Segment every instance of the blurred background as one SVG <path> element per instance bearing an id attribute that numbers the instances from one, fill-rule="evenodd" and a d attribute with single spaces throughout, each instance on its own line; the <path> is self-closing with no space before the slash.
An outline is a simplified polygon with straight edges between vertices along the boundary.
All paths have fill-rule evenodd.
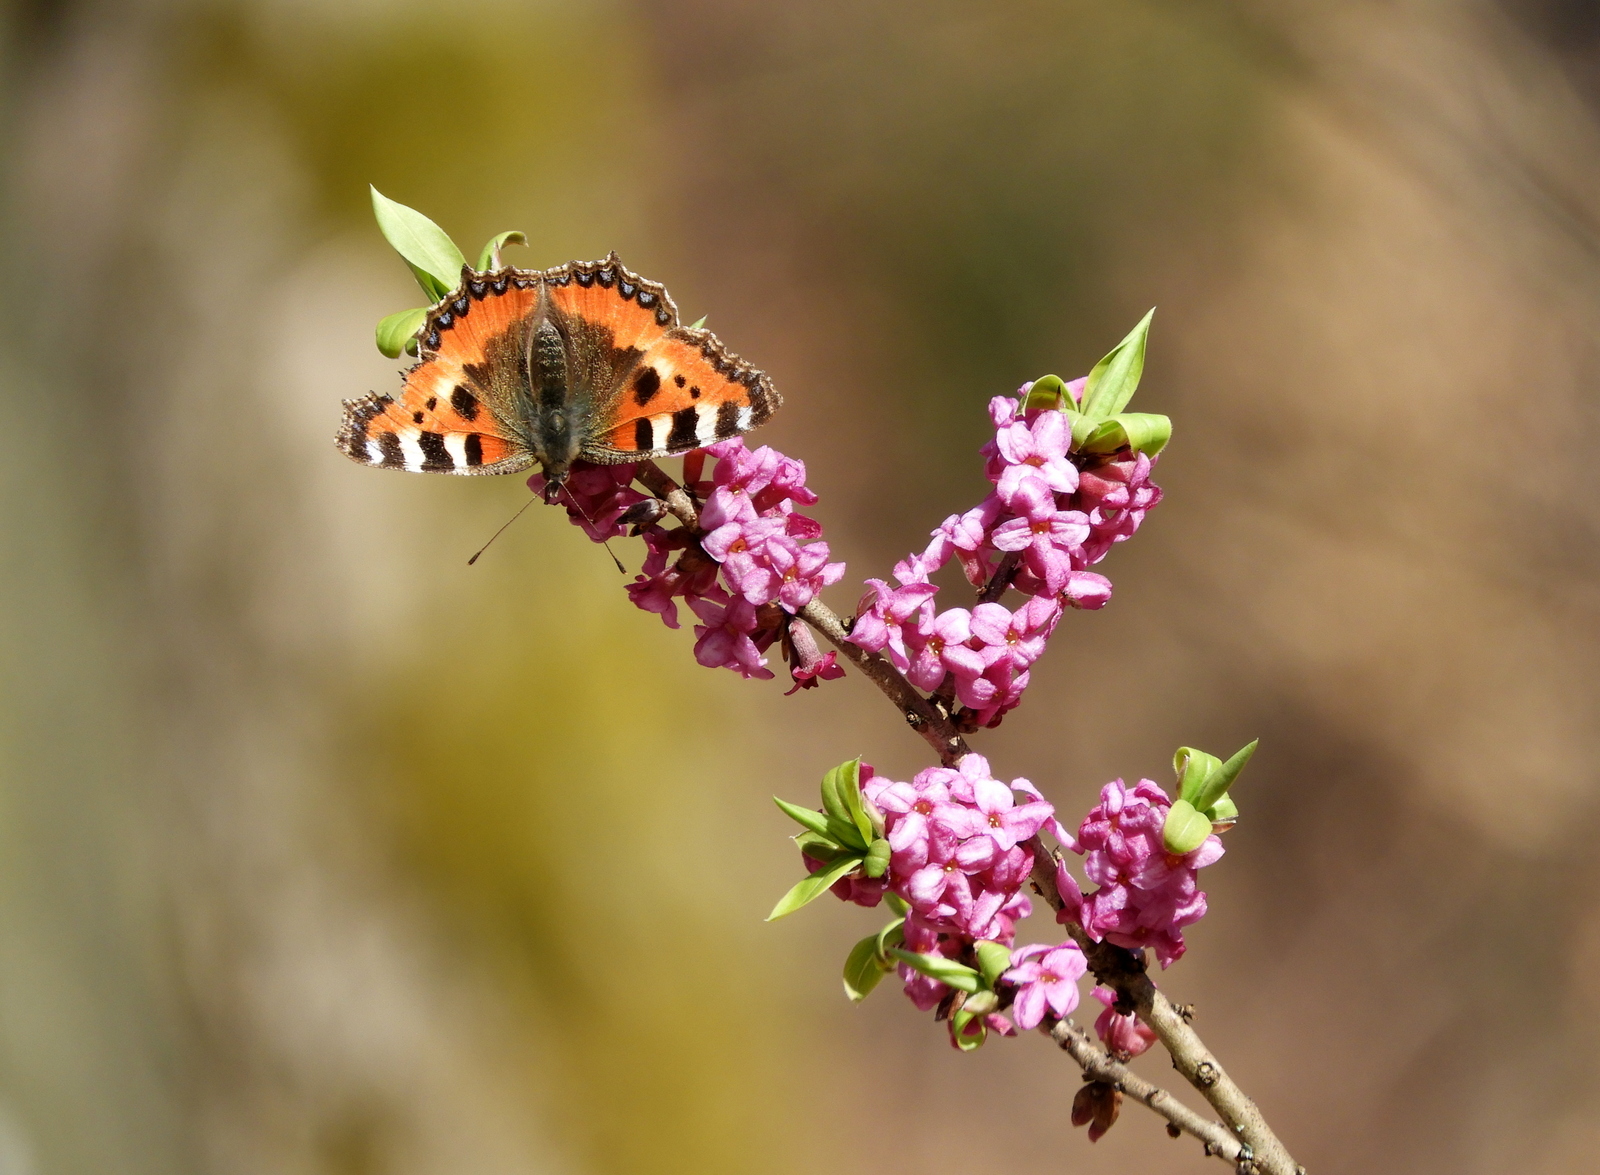
<path id="1" fill-rule="evenodd" d="M 468 249 L 502 228 L 528 233 L 515 263 L 541 267 L 616 251 L 773 376 L 788 405 L 760 438 L 808 461 L 835 551 L 851 564 L 835 608 L 980 493 L 985 400 L 1043 372 L 1080 375 L 1154 304 L 1151 363 L 1135 406 L 1176 420 L 1158 475 L 1168 500 L 1103 566 L 1118 587 L 1107 610 L 1068 617 L 1020 710 L 975 741 L 1003 777 L 1028 775 L 1075 821 L 1110 777 L 1169 779 L 1172 748 L 1262 742 L 1188 956 L 1160 979 L 1312 1171 L 1574 1172 L 1600 1152 L 1599 722 L 1600 426 L 1600 9 L 1582 0 L 872 0 L 414 3 L 409 0 L 33 0 L 3 7 L 0 390 L 14 424 L 0 468 L 0 1170 L 4 1175 L 865 1172 L 1205 1171 L 1207 1161 L 1136 1107 L 1095 1147 L 1067 1124 L 1076 1068 L 1033 1036 L 963 1056 L 888 983 L 859 1009 L 841 996 L 838 965 L 879 914 L 827 902 L 771 926 L 761 919 L 800 868 L 770 793 L 813 802 L 820 771 L 858 752 L 901 779 L 927 764 L 925 750 L 858 676 L 797 696 L 695 665 L 691 637 L 629 607 L 614 568 L 554 511 L 533 510 L 473 569 L 465 559 L 527 496 L 519 479 L 412 478 L 352 465 L 331 444 L 343 398 L 395 385 L 371 327 L 419 296 L 372 223 L 366 184 L 432 215 Z"/>

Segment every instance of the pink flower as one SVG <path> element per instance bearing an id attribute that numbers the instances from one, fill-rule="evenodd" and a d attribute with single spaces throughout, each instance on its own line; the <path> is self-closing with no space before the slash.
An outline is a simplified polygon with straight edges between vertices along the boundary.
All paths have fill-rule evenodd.
<path id="1" fill-rule="evenodd" d="M 828 563 L 830 551 L 827 543 L 819 542 L 801 547 L 792 542 L 782 543 L 774 540 L 769 542 L 765 552 L 772 571 L 778 582 L 777 598 L 790 612 L 800 612 L 819 593 L 822 587 L 838 582 L 845 570 L 845 563 Z"/>
<path id="2" fill-rule="evenodd" d="M 697 662 L 708 667 L 725 667 L 740 673 L 745 678 L 769 678 L 773 676 L 752 637 L 760 627 L 754 606 L 746 600 L 720 592 L 716 595 L 689 600 L 691 608 L 704 623 L 695 627 L 697 639 L 694 652 Z"/>
<path id="3" fill-rule="evenodd" d="M 851 642 L 868 651 L 876 652 L 888 648 L 890 661 L 902 672 L 909 668 L 903 626 L 938 589 L 932 585 L 915 583 L 892 589 L 881 580 L 871 579 L 866 582 L 870 590 L 859 602 L 857 618 L 848 638 Z"/>
<path id="4" fill-rule="evenodd" d="M 1031 477 L 1022 483 L 1011 499 L 1011 507 L 1020 515 L 996 527 L 990 540 L 999 551 L 1022 551 L 1025 566 L 1044 583 L 1046 593 L 1053 595 L 1063 590 L 1074 569 L 1074 556 L 1081 556 L 1081 547 L 1092 531 L 1087 516 L 1077 511 L 1063 511 L 1056 508 L 1054 495 L 1039 477 Z"/>
<path id="5" fill-rule="evenodd" d="M 1058 921 L 1077 921 L 1092 938 L 1107 940 L 1131 950 L 1151 948 L 1164 968 L 1184 953 L 1183 928 L 1199 920 L 1206 913 L 1206 898 L 1197 886 L 1197 871 L 1224 855 L 1220 839 L 1213 835 L 1187 855 L 1168 855 L 1161 836 L 1171 801 L 1160 787 L 1147 779 L 1128 789 L 1119 778 L 1102 788 L 1101 803 L 1092 809 L 1079 828 L 1076 851 L 1085 855 L 1084 872 L 1100 887 L 1074 902 L 1063 889 L 1066 906 L 1058 915 Z"/>
<path id="6" fill-rule="evenodd" d="M 1053 812 L 1052 806 L 1042 801 L 1033 801 L 1017 807 L 1012 789 L 995 780 L 981 779 L 974 786 L 974 801 L 971 807 L 960 809 L 961 820 L 954 830 L 970 840 L 984 843 L 985 867 L 1002 854 L 1007 853 L 1021 842 L 1034 836 Z"/>
<path id="7" fill-rule="evenodd" d="M 1030 411 L 1031 423 L 1014 420 L 997 428 L 995 445 L 1005 466 L 998 480 L 998 493 L 1008 500 L 1021 479 L 1028 476 L 1040 477 L 1055 493 L 1073 493 L 1078 487 L 1078 470 L 1066 457 L 1072 436 L 1064 414 L 1056 409 Z"/>
<path id="8" fill-rule="evenodd" d="M 1076 1008 L 1079 998 L 1077 982 L 1087 972 L 1087 963 L 1077 944 L 1069 941 L 1053 948 L 1040 944 L 1033 944 L 1013 952 L 1010 967 L 1001 978 L 1017 988 L 1012 1010 L 1018 1029 L 1029 1030 L 1038 1026 L 1044 1019 L 1047 1007 L 1056 1019 L 1064 1018 Z"/>
<path id="9" fill-rule="evenodd" d="M 1105 1006 L 1105 1010 L 1096 1018 L 1095 1029 L 1100 1039 L 1111 1053 L 1130 1058 L 1139 1056 L 1148 1050 L 1158 1039 L 1157 1034 L 1134 1014 L 1122 1014 L 1115 1011 L 1116 993 L 1102 986 L 1096 986 L 1090 994 Z"/>
<path id="10" fill-rule="evenodd" d="M 844 670 L 836 664 L 837 653 L 832 650 L 822 655 L 808 625 L 797 617 L 788 622 L 782 647 L 784 656 L 791 666 L 791 677 L 794 684 L 785 697 L 801 689 L 816 688 L 823 680 L 834 680 L 845 676 Z M 870 768 L 864 765 L 863 770 L 870 773 Z"/>

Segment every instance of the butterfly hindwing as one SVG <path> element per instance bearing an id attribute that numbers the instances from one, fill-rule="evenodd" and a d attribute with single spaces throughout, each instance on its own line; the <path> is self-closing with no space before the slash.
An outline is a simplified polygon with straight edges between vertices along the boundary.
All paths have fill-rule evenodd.
<path id="1" fill-rule="evenodd" d="M 337 444 L 348 456 L 362 463 L 417 472 L 436 472 L 468 475 L 510 473 L 527 468 L 536 461 L 521 431 L 515 389 L 520 370 L 524 375 L 526 324 L 537 313 L 540 285 L 537 274 L 506 269 L 491 273 L 465 273 L 462 286 L 431 309 L 418 338 L 421 361 L 408 371 L 399 397 L 373 394 L 347 404 Z"/>

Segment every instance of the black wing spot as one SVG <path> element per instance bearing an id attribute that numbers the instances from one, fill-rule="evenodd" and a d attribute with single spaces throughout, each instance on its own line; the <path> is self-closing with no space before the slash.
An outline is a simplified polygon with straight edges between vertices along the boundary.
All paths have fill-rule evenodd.
<path id="1" fill-rule="evenodd" d="M 467 466 L 472 467 L 481 466 L 483 462 L 482 442 L 479 434 L 473 433 L 467 436 L 464 445 L 464 449 Z"/>
<path id="2" fill-rule="evenodd" d="M 697 386 L 690 385 L 689 392 L 691 398 L 698 399 L 701 394 L 701 389 Z"/>
<path id="3" fill-rule="evenodd" d="M 449 329 L 453 324 L 454 318 L 449 311 L 443 311 L 438 314 L 435 319 L 435 324 L 438 329 Z"/>
<path id="4" fill-rule="evenodd" d="M 647 309 L 655 305 L 656 299 L 656 295 L 648 291 L 642 289 L 638 292 L 637 301 L 640 306 Z"/>
<path id="5" fill-rule="evenodd" d="M 424 412 L 419 410 L 413 413 L 413 419 L 414 423 L 421 424 L 425 418 Z"/>
<path id="6" fill-rule="evenodd" d="M 405 463 L 404 455 L 398 435 L 392 431 L 385 431 L 379 435 L 378 440 L 382 455 L 381 466 L 386 467 L 403 467 Z"/>
<path id="7" fill-rule="evenodd" d="M 741 405 L 734 401 L 729 400 L 722 403 L 718 408 L 716 424 L 716 435 L 719 440 L 727 439 L 740 433 L 738 418 Z"/>
<path id="8" fill-rule="evenodd" d="M 661 385 L 660 376 L 654 367 L 644 367 L 635 377 L 633 386 L 635 402 L 641 407 L 646 406 L 659 392 Z"/>
<path id="9" fill-rule="evenodd" d="M 681 373 L 679 374 L 675 374 L 673 378 L 676 386 L 681 389 L 686 386 L 686 379 Z"/>
<path id="10" fill-rule="evenodd" d="M 673 412 L 671 418 L 671 428 L 667 440 L 666 448 L 675 451 L 695 448 L 699 443 L 698 435 L 699 417 L 698 410 L 692 406 Z"/>
<path id="11" fill-rule="evenodd" d="M 479 403 L 477 399 L 465 386 L 457 385 L 451 393 L 451 406 L 462 417 L 470 422 L 475 420 L 479 413 Z"/>
<path id="12" fill-rule="evenodd" d="M 502 295 L 506 292 L 507 286 L 507 280 L 504 276 L 492 282 L 491 289 L 495 295 Z"/>
<path id="13" fill-rule="evenodd" d="M 431 397 L 426 401 L 425 408 L 431 412 L 437 407 L 437 397 Z"/>
<path id="14" fill-rule="evenodd" d="M 655 317 L 658 325 L 665 326 L 671 321 L 671 316 L 664 306 L 656 310 Z"/>
<path id="15" fill-rule="evenodd" d="M 455 469 L 455 462 L 445 446 L 443 435 L 436 432 L 424 431 L 419 434 L 419 445 L 424 457 L 422 469 L 430 472 L 447 471 Z"/>
<path id="16" fill-rule="evenodd" d="M 650 452 L 654 446 L 654 435 L 652 421 L 646 417 L 641 417 L 636 420 L 635 429 L 635 449 L 640 452 Z"/>

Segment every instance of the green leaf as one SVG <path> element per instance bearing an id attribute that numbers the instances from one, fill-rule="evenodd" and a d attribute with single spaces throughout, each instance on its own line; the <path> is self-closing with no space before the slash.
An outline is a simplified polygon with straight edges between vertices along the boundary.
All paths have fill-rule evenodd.
<path id="1" fill-rule="evenodd" d="M 426 216 L 379 193 L 375 187 L 371 187 L 372 202 L 379 227 L 388 241 L 409 265 L 423 290 L 436 302 L 458 286 L 465 259 L 448 235 Z"/>
<path id="2" fill-rule="evenodd" d="M 864 851 L 876 836 L 870 819 L 863 806 L 859 781 L 860 757 L 829 770 L 822 780 L 822 800 L 827 813 L 838 820 L 853 826 Z M 840 835 L 840 830 L 833 834 L 844 843 L 851 843 L 849 837 Z"/>
<path id="3" fill-rule="evenodd" d="M 876 938 L 878 956 L 886 968 L 892 968 L 893 964 L 889 954 L 892 948 L 900 946 L 904 941 L 904 916 L 883 926 Z"/>
<path id="4" fill-rule="evenodd" d="M 976 992 L 982 988 L 981 975 L 972 968 L 940 955 L 915 953 L 899 948 L 891 948 L 890 954 L 919 971 L 955 989 L 970 993 Z"/>
<path id="5" fill-rule="evenodd" d="M 980 1014 L 968 1011 L 964 1008 L 953 1014 L 951 1028 L 951 1037 L 957 1048 L 963 1052 L 975 1051 L 985 1043 L 988 1029 Z M 975 1023 L 977 1030 L 969 1032 Z"/>
<path id="6" fill-rule="evenodd" d="M 1213 823 L 1214 829 L 1220 825 L 1230 826 L 1237 821 L 1239 813 L 1237 806 L 1231 797 L 1226 795 L 1202 813 Z"/>
<path id="7" fill-rule="evenodd" d="M 1212 832 L 1212 823 L 1186 800 L 1180 799 L 1173 803 L 1163 828 L 1163 842 L 1168 852 L 1179 855 L 1187 854 L 1200 846 Z"/>
<path id="8" fill-rule="evenodd" d="M 702 316 L 687 329 L 695 330 L 702 329 L 707 319 L 707 316 Z"/>
<path id="9" fill-rule="evenodd" d="M 1075 447 L 1086 453 L 1109 454 L 1126 447 L 1153 457 L 1163 449 L 1171 436 L 1171 419 L 1163 415 L 1139 413 L 1122 413 L 1093 426 Z"/>
<path id="10" fill-rule="evenodd" d="M 828 820 L 822 813 L 793 804 L 774 796 L 774 801 L 781 811 L 810 831 L 825 836 L 828 831 Z"/>
<path id="11" fill-rule="evenodd" d="M 425 308 L 416 308 L 387 316 L 376 325 L 376 343 L 379 350 L 388 358 L 398 358 L 413 340 L 425 321 L 427 312 Z"/>
<path id="12" fill-rule="evenodd" d="M 1072 403 L 1064 381 L 1057 375 L 1047 375 L 1034 381 L 1024 404 L 1024 410 L 1042 408 L 1059 410 Z"/>
<path id="13" fill-rule="evenodd" d="M 999 1006 L 999 996 L 992 990 L 981 990 L 965 997 L 962 1005 L 963 1009 L 977 1015 L 987 1015 L 998 1010 Z"/>
<path id="14" fill-rule="evenodd" d="M 1220 761 L 1214 756 L 1192 747 L 1180 747 L 1175 753 L 1173 762 L 1179 788 L 1179 796 L 1199 809 L 1201 805 L 1198 798 L 1210 778 L 1221 766 Z"/>
<path id="15" fill-rule="evenodd" d="M 1100 422 L 1071 408 L 1064 410 L 1071 428 L 1072 435 L 1071 448 L 1075 451 L 1080 451 L 1090 435 L 1099 427 Z"/>
<path id="16" fill-rule="evenodd" d="M 1193 801 L 1197 809 L 1204 811 L 1212 808 L 1225 797 L 1229 789 L 1253 755 L 1259 743 L 1257 738 L 1242 748 L 1219 767 L 1211 776 Z"/>
<path id="17" fill-rule="evenodd" d="M 846 848 L 827 836 L 807 831 L 794 837 L 795 844 L 804 854 L 820 861 L 829 862 L 836 860 L 842 855 L 857 857 L 860 853 Z"/>
<path id="18" fill-rule="evenodd" d="M 1097 420 L 1103 420 L 1120 413 L 1136 390 L 1143 373 L 1148 331 L 1154 312 L 1153 308 L 1128 335 L 1092 369 L 1085 387 L 1081 411 Z"/>
<path id="19" fill-rule="evenodd" d="M 859 866 L 860 857 L 850 856 L 830 865 L 825 865 L 795 885 L 775 906 L 765 921 L 772 921 L 785 916 L 801 908 L 822 895 L 836 882 Z"/>
<path id="20" fill-rule="evenodd" d="M 846 995 L 852 1002 L 859 1003 L 873 990 L 892 966 L 884 957 L 879 948 L 879 935 L 870 935 L 855 944 L 848 956 L 843 969 L 843 982 Z"/>
<path id="21" fill-rule="evenodd" d="M 879 838 L 872 842 L 863 861 L 863 873 L 869 878 L 875 878 L 882 877 L 888 868 L 891 852 L 889 844 L 885 839 Z"/>
<path id="22" fill-rule="evenodd" d="M 985 940 L 975 943 L 975 949 L 979 962 L 981 974 L 987 987 L 992 989 L 997 986 L 1001 975 L 1010 967 L 1011 950 L 1001 943 Z"/>
<path id="23" fill-rule="evenodd" d="M 884 896 L 884 903 L 890 910 L 903 919 L 910 911 L 909 903 L 892 892 L 886 892 Z"/>
<path id="24" fill-rule="evenodd" d="M 527 245 L 526 236 L 519 231 L 507 231 L 498 234 L 485 244 L 481 252 L 476 270 L 483 271 L 500 268 L 499 252 L 505 245 Z"/>

